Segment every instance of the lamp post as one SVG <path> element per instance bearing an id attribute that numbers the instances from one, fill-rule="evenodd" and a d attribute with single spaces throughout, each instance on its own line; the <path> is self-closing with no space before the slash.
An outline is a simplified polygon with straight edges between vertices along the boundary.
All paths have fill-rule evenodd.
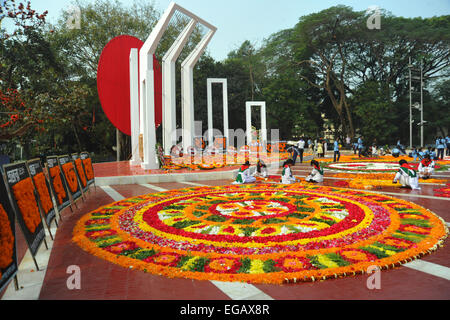
<path id="1" fill-rule="evenodd" d="M 409 62 L 408 66 L 409 72 L 409 79 L 410 101 L 410 146 L 412 149 L 412 122 L 413 124 L 412 115 L 412 107 L 413 107 L 421 111 L 421 119 L 419 124 L 418 124 L 421 128 L 421 142 L 420 140 L 421 147 L 424 147 L 424 131 L 423 126 L 427 122 L 423 120 L 423 67 L 422 62 L 420 68 L 414 68 L 411 62 L 411 58 L 409 58 Z M 412 104 L 412 80 L 420 81 L 420 104 L 418 103 Z M 411 71 L 420 72 L 420 77 L 418 76 L 413 77 Z"/>
<path id="2" fill-rule="evenodd" d="M 420 105 L 421 117 L 421 124 L 420 122 L 421 130 L 421 146 L 423 149 L 424 145 L 424 130 L 423 111 L 423 66 L 421 62 L 420 73 L 421 73 L 420 77 L 420 81 L 421 99 Z"/>
<path id="3" fill-rule="evenodd" d="M 412 87 L 411 70 L 412 66 L 411 61 L 411 57 L 409 57 L 409 62 L 408 66 L 409 72 L 409 90 L 410 96 L 409 94 L 410 102 L 410 117 L 409 121 L 410 127 L 410 149 L 412 149 Z"/>

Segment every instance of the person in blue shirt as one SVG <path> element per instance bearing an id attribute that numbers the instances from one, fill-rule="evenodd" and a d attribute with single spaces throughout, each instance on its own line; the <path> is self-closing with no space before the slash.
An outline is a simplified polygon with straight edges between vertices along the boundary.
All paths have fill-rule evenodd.
<path id="1" fill-rule="evenodd" d="M 436 155 L 435 149 L 430 147 L 428 149 L 428 153 L 430 156 L 432 160 L 438 160 L 437 156 Z"/>
<path id="2" fill-rule="evenodd" d="M 446 154 L 448 156 L 450 156 L 450 135 L 447 135 L 445 139 L 446 141 L 446 145 L 447 149 Z"/>
<path id="3" fill-rule="evenodd" d="M 339 144 L 337 140 L 335 140 L 334 143 L 334 162 L 339 162 L 340 157 Z M 337 157 L 337 161 L 336 159 Z"/>
<path id="4" fill-rule="evenodd" d="M 392 150 L 391 152 L 393 157 L 397 158 L 398 156 L 399 158 L 400 152 L 400 151 L 396 145 Z"/>
<path id="5" fill-rule="evenodd" d="M 353 144 L 353 149 L 355 155 L 357 152 L 358 146 L 358 142 L 355 140 Z"/>
<path id="6" fill-rule="evenodd" d="M 415 162 L 417 158 L 420 160 L 424 159 L 423 158 L 420 154 L 419 149 L 417 147 L 413 147 L 413 152 L 412 150 L 411 157 L 415 158 L 414 159 Z"/>
<path id="7" fill-rule="evenodd" d="M 359 137 L 358 140 L 358 156 L 361 157 L 361 155 L 363 148 L 364 148 L 363 143 L 362 137 Z"/>
<path id="8" fill-rule="evenodd" d="M 437 158 L 443 160 L 444 155 L 444 151 L 446 144 L 445 139 L 441 138 L 443 137 L 438 137 L 436 140 Z"/>
<path id="9" fill-rule="evenodd" d="M 418 153 L 421 161 L 425 156 L 426 152 L 425 152 L 421 149 L 419 149 L 418 152 Z"/>

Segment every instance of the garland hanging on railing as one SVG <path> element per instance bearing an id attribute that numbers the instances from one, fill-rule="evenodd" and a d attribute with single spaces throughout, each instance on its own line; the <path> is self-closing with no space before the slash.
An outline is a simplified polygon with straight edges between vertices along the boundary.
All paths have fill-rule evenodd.
<path id="1" fill-rule="evenodd" d="M 44 174 L 41 172 L 37 174 L 33 177 L 33 178 L 37 191 L 39 195 L 42 207 L 43 210 L 45 215 L 47 215 L 53 207 L 53 205 L 47 186 Z"/>
<path id="2" fill-rule="evenodd" d="M 63 186 L 63 181 L 62 183 L 60 172 L 60 168 L 57 166 L 50 168 L 50 175 L 52 178 L 53 183 L 53 187 L 57 197 L 58 203 L 60 206 L 63 202 L 63 199 L 65 199 L 67 195 Z"/>
<path id="3" fill-rule="evenodd" d="M 41 222 L 41 218 L 34 193 L 34 189 L 31 178 L 29 177 L 24 179 L 17 183 L 12 187 L 14 195 L 26 226 L 31 233 L 34 233 L 37 227 Z"/>

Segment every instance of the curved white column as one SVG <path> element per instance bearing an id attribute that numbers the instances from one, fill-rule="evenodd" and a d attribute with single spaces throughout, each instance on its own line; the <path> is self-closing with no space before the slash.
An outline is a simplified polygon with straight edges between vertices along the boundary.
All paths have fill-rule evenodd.
<path id="1" fill-rule="evenodd" d="M 163 147 L 166 155 L 170 154 L 170 150 L 173 145 L 176 144 L 176 67 L 175 63 L 187 42 L 194 29 L 197 22 L 195 19 L 191 19 L 191 20 L 180 34 L 171 47 L 162 59 L 162 75 L 163 109 L 162 122 L 163 138 Z"/>
<path id="2" fill-rule="evenodd" d="M 131 165 L 137 165 L 141 163 L 139 155 L 139 132 L 140 128 L 139 121 L 139 81 L 138 58 L 138 48 L 133 48 L 130 52 L 129 62 L 130 64 L 130 109 L 131 131 L 131 144 L 132 152 Z"/>
<path id="3" fill-rule="evenodd" d="M 194 127 L 194 101 L 193 78 L 193 69 L 198 60 L 203 53 L 214 34 L 217 28 L 211 26 L 210 31 L 206 33 L 206 34 L 187 58 L 182 62 L 181 69 L 182 74 L 181 79 L 182 108 L 183 144 L 184 150 L 193 145 Z"/>

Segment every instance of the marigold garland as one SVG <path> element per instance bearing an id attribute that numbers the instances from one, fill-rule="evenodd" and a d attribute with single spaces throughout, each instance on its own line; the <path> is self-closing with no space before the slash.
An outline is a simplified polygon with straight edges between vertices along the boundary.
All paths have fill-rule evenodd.
<path id="1" fill-rule="evenodd" d="M 83 168 L 81 158 L 80 160 L 79 158 L 75 160 L 75 164 L 77 169 L 78 175 L 80 178 L 83 188 L 87 186 L 87 182 L 85 174 Z"/>
<path id="2" fill-rule="evenodd" d="M 9 219 L 7 214 L 2 205 L 0 203 L 0 249 L 1 247 L 0 254 L 0 269 L 5 269 L 13 262 L 14 238 Z M 1 279 L 1 272 L 0 277 Z"/>
<path id="3" fill-rule="evenodd" d="M 90 181 L 90 180 L 94 179 L 94 175 L 92 163 L 91 158 L 82 159 L 86 174 L 86 178 Z"/>
<path id="4" fill-rule="evenodd" d="M 53 205 L 48 189 L 46 182 L 46 179 L 44 173 L 40 172 L 33 177 L 33 180 L 40 198 L 41 205 L 45 215 L 47 215 L 53 207 Z"/>
<path id="5" fill-rule="evenodd" d="M 57 197 L 58 204 L 60 205 L 63 203 L 63 199 L 65 199 L 67 195 L 65 190 L 63 186 L 63 184 L 60 173 L 61 173 L 60 170 L 59 166 L 56 166 L 49 169 L 50 175 L 52 177 L 52 181 L 53 187 Z"/>
<path id="6" fill-rule="evenodd" d="M 17 183 L 12 187 L 15 198 L 20 211 L 26 226 L 31 233 L 34 233 L 36 229 L 41 222 L 41 218 L 34 193 L 34 189 L 31 178 L 29 177 L 22 180 Z"/>
<path id="7" fill-rule="evenodd" d="M 74 167 L 72 162 L 68 162 L 64 164 L 63 163 L 62 168 L 68 185 L 71 192 L 74 193 L 77 191 L 78 187 L 78 183 Z"/>
<path id="8" fill-rule="evenodd" d="M 237 281 L 260 283 L 279 283 L 331 278 L 364 272 L 368 266 L 377 265 L 383 268 L 401 264 L 437 249 L 446 237 L 448 230 L 441 218 L 416 204 L 382 195 L 329 187 L 315 186 L 263 184 L 219 187 L 203 187 L 182 189 L 130 198 L 98 209 L 82 217 L 75 227 L 73 240 L 85 250 L 97 256 L 123 266 L 170 277 L 180 277 L 202 280 Z"/>

